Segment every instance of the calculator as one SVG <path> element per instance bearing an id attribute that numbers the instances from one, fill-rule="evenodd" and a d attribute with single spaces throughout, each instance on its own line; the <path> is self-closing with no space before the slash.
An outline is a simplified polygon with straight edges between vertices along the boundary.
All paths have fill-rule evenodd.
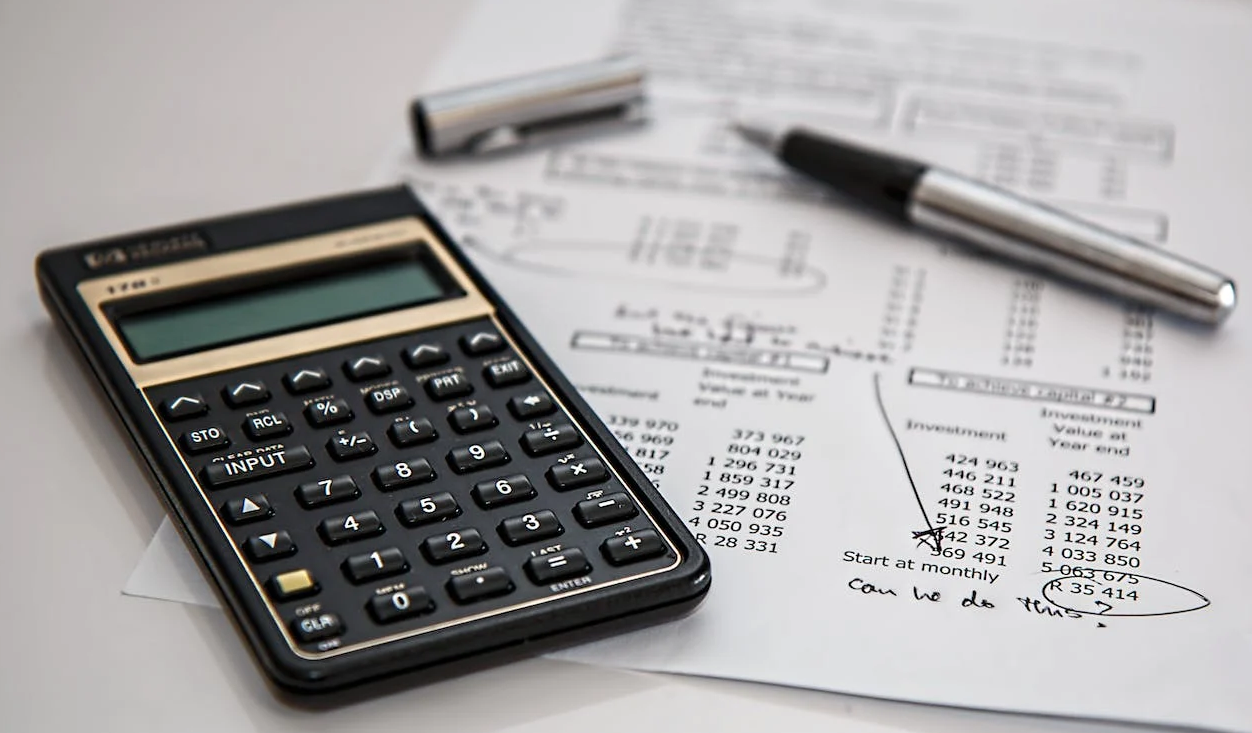
<path id="1" fill-rule="evenodd" d="M 490 285 L 407 188 L 397 187 L 215 219 L 44 252 L 36 266 L 41 295 L 54 318 L 65 327 L 114 407 L 182 532 L 266 673 L 282 689 L 305 693 L 338 689 L 406 671 L 421 680 L 687 613 L 706 595 L 711 577 L 706 555 L 669 506 Z"/>

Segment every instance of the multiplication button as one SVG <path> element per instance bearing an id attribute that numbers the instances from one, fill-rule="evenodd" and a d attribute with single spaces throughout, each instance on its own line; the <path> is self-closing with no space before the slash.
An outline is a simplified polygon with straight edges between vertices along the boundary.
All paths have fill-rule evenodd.
<path id="1" fill-rule="evenodd" d="M 565 491 L 595 484 L 605 481 L 608 477 L 608 473 L 603 463 L 597 457 L 571 459 L 563 462 L 559 462 L 548 469 L 546 476 L 550 484 L 559 491 Z"/>

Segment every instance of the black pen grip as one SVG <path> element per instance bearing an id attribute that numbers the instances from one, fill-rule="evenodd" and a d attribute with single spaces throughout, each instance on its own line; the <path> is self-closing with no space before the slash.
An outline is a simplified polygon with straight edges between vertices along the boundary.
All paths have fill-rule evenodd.
<path id="1" fill-rule="evenodd" d="M 779 158 L 790 167 L 827 184 L 837 191 L 894 218 L 906 219 L 909 196 L 917 182 L 927 169 L 923 164 L 904 158 L 886 154 L 838 141 L 803 130 L 795 130 L 785 134 L 778 152 Z"/>

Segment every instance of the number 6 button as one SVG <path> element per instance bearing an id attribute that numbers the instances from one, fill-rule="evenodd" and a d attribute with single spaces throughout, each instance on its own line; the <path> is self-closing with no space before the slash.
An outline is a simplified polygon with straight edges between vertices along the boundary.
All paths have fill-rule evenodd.
<path id="1" fill-rule="evenodd" d="M 475 528 L 464 529 L 430 537 L 421 543 L 421 550 L 430 562 L 440 564 L 452 561 L 464 557 L 474 556 L 485 552 L 487 548 L 480 533 Z"/>

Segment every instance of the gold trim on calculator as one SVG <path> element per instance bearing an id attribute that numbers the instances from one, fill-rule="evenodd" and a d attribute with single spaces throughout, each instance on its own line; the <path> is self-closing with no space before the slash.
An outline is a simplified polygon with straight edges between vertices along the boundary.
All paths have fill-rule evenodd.
<path id="1" fill-rule="evenodd" d="M 418 218 L 408 217 L 359 227 L 83 281 L 77 287 L 99 327 L 137 387 L 145 388 L 363 341 L 368 341 L 478 318 L 488 318 L 564 414 L 586 438 L 591 434 L 560 398 L 498 320 L 493 307 L 435 235 Z M 148 363 L 134 362 L 104 309 L 111 303 L 261 273 L 328 262 L 336 258 L 410 247 L 419 242 L 425 244 L 465 296 L 362 317 Z M 306 660 L 319 660 L 498 615 L 673 570 L 683 562 L 682 552 L 592 439 L 586 441 L 613 476 L 621 484 L 676 558 L 670 565 L 607 582 L 598 582 L 545 597 L 320 652 L 309 652 L 300 648 L 249 562 L 243 556 L 201 484 L 144 391 L 144 399 L 166 439 L 201 496 L 293 653 Z"/>

